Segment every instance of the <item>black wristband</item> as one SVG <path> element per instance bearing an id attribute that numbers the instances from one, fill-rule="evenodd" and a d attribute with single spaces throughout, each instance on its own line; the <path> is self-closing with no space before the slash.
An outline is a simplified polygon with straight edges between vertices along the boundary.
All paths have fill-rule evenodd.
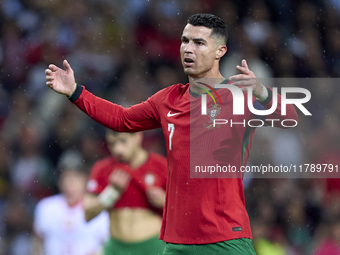
<path id="1" fill-rule="evenodd" d="M 69 99 L 72 103 L 76 101 L 77 101 L 81 94 L 83 90 L 83 86 L 79 86 L 77 83 L 75 91 L 73 93 L 70 97 L 68 97 Z"/>

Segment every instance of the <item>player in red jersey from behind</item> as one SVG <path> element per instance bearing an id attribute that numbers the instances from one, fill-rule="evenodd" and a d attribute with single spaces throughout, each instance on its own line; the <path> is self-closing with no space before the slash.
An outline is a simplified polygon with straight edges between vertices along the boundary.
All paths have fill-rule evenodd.
<path id="1" fill-rule="evenodd" d="M 84 207 L 86 220 L 90 220 L 97 216 L 102 210 L 108 210 L 110 217 L 110 230 L 111 238 L 104 247 L 103 252 L 104 255 L 116 254 L 121 255 L 129 254 L 134 255 L 162 255 L 164 248 L 164 242 L 158 239 L 161 227 L 163 207 L 164 205 L 167 168 L 166 163 L 166 158 L 160 155 L 153 153 L 149 153 L 142 148 L 142 133 L 118 133 L 108 129 L 106 136 L 107 145 L 112 155 L 102 160 L 99 160 L 92 168 L 87 187 L 88 192 L 84 199 Z"/>
<path id="2" fill-rule="evenodd" d="M 191 151 L 198 148 L 191 147 L 192 133 L 190 122 L 191 108 L 190 103 L 201 96 L 203 91 L 196 79 L 217 79 L 221 81 L 225 80 L 219 70 L 219 61 L 226 52 L 227 28 L 224 22 L 217 16 L 210 14 L 197 14 L 190 16 L 182 34 L 180 51 L 183 68 L 189 79 L 189 83 L 172 85 L 156 93 L 146 101 L 126 109 L 120 106 L 94 96 L 82 86 L 76 84 L 73 71 L 65 59 L 64 63 L 65 71 L 51 64 L 46 71 L 46 85 L 58 93 L 66 95 L 74 104 L 98 122 L 113 130 L 120 132 L 133 132 L 162 127 L 167 149 L 168 173 L 165 208 L 160 238 L 166 242 L 165 255 L 192 254 L 218 254 L 241 255 L 254 255 L 249 219 L 245 206 L 242 178 L 190 178 L 190 169 Z M 255 129 L 249 129 L 240 125 L 235 125 L 225 129 L 222 137 L 214 135 L 212 131 L 210 137 L 203 137 L 209 142 L 219 139 L 221 148 L 216 150 L 225 163 L 239 168 L 246 165 Z M 242 86 L 244 90 L 252 88 L 252 102 L 264 109 L 271 109 L 273 95 L 272 90 L 261 84 L 248 66 L 246 60 L 242 60 L 242 65 L 235 68 L 242 73 L 228 78 L 237 86 Z M 293 105 L 288 105 L 286 115 L 281 117 L 281 96 L 277 95 L 278 108 L 266 118 L 282 120 L 285 118 L 297 121 L 298 117 Z M 232 99 L 227 93 L 223 92 L 228 100 L 223 102 L 226 108 L 232 108 Z M 247 107 L 244 114 L 245 122 L 255 117 Z M 206 154 L 214 152 L 202 148 Z"/>

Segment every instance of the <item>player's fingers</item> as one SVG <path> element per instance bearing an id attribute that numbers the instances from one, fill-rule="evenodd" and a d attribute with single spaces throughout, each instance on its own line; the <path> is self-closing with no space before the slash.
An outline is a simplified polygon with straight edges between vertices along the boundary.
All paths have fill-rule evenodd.
<path id="1" fill-rule="evenodd" d="M 61 70 L 61 69 L 53 64 L 51 64 L 50 63 L 49 68 L 52 72 L 58 71 L 56 70 Z"/>
<path id="2" fill-rule="evenodd" d="M 125 184 L 126 183 L 129 181 L 130 177 L 130 175 L 126 172 L 122 170 L 118 170 L 116 173 L 116 179 L 120 181 L 120 182 Z"/>
<path id="3" fill-rule="evenodd" d="M 253 82 L 250 80 L 242 80 L 240 81 L 234 82 L 232 85 L 240 87 L 238 86 L 246 86 L 248 87 L 253 85 Z"/>
<path id="4" fill-rule="evenodd" d="M 237 81 L 251 78 L 248 76 L 250 75 L 244 74 L 240 74 L 238 75 L 234 75 L 230 77 L 229 76 L 229 80 L 233 81 Z"/>
<path id="5" fill-rule="evenodd" d="M 238 74 L 236 75 L 231 76 L 230 75 L 229 80 L 233 81 L 237 81 L 246 79 L 249 77 L 245 74 Z"/>
<path id="6" fill-rule="evenodd" d="M 118 169 L 114 170 L 111 174 L 111 176 L 119 176 L 121 174 L 122 170 Z"/>
<path id="7" fill-rule="evenodd" d="M 127 173 L 125 171 L 121 170 L 117 170 L 116 173 L 117 176 L 121 178 L 125 178 L 125 177 Z"/>
<path id="8" fill-rule="evenodd" d="M 114 183 L 116 179 L 116 173 L 118 172 L 115 171 L 113 172 L 109 175 L 109 181 L 112 183 Z"/>
<path id="9" fill-rule="evenodd" d="M 63 62 L 63 66 L 64 66 L 66 71 L 68 72 L 72 72 L 73 71 L 70 65 L 67 60 L 64 60 Z"/>
<path id="10" fill-rule="evenodd" d="M 47 81 L 53 81 L 54 79 L 54 77 L 49 75 L 47 75 L 46 78 Z"/>
<path id="11" fill-rule="evenodd" d="M 245 59 L 243 59 L 242 62 L 242 66 L 247 69 L 249 70 L 249 68 Z"/>
<path id="12" fill-rule="evenodd" d="M 46 85 L 51 88 L 53 87 L 53 82 L 48 82 L 50 81 L 46 82 Z"/>
<path id="13" fill-rule="evenodd" d="M 123 178 L 124 182 L 127 183 L 131 180 L 131 176 L 127 173 L 124 173 Z"/>
<path id="14" fill-rule="evenodd" d="M 242 66 L 237 65 L 236 68 L 236 69 L 244 74 L 252 75 L 253 74 L 252 71 L 251 71 L 248 69 Z"/>
<path id="15" fill-rule="evenodd" d="M 51 75 L 52 73 L 53 72 L 49 69 L 46 69 L 45 72 L 46 75 Z"/>

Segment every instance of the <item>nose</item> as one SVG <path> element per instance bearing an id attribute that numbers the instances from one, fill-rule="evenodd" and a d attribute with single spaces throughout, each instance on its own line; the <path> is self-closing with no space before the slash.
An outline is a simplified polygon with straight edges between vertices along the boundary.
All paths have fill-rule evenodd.
<path id="1" fill-rule="evenodd" d="M 183 47 L 184 53 L 193 53 L 193 42 L 189 42 L 185 44 L 184 45 Z"/>

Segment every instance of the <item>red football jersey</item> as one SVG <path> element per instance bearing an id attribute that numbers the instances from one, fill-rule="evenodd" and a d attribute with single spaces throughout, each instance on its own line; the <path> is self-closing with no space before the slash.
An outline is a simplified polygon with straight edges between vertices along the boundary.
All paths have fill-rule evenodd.
<path id="1" fill-rule="evenodd" d="M 114 157 L 108 157 L 97 162 L 92 168 L 87 186 L 87 191 L 90 193 L 97 194 L 101 193 L 108 184 L 109 175 L 116 170 L 122 170 L 127 172 L 131 176 L 131 180 L 125 191 L 117 201 L 113 208 L 120 208 L 124 207 L 137 208 L 147 208 L 161 214 L 163 210 L 156 208 L 149 203 L 147 198 L 146 191 L 148 187 L 160 187 L 165 190 L 166 186 L 167 168 L 167 162 L 165 157 L 153 153 L 149 153 L 147 161 L 143 165 L 133 170 L 128 164 L 117 161 Z"/>
<path id="2" fill-rule="evenodd" d="M 200 139 L 202 133 L 207 142 L 218 138 L 222 145 L 228 145 L 217 153 L 224 153 L 230 164 L 239 167 L 246 164 L 254 131 L 240 125 L 236 125 L 231 128 L 225 129 L 225 133 L 218 137 L 214 135 L 207 139 L 206 129 L 200 128 L 198 132 L 191 130 L 190 121 L 196 118 L 189 116 L 200 108 L 200 99 L 193 96 L 190 92 L 189 85 L 177 84 L 161 90 L 152 96 L 146 101 L 126 109 L 103 99 L 94 96 L 83 87 L 78 86 L 74 94 L 70 99 L 83 111 L 96 121 L 113 130 L 124 132 L 133 132 L 161 127 L 163 131 L 167 148 L 168 170 L 166 197 L 160 238 L 166 242 L 186 244 L 205 244 L 240 238 L 252 238 L 249 219 L 245 206 L 242 178 L 190 178 L 190 151 L 194 149 L 190 147 L 192 139 Z M 220 91 L 225 106 L 232 108 L 232 102 L 229 90 Z M 278 106 L 275 112 L 266 117 L 276 119 L 282 119 L 280 107 L 281 103 L 280 96 L 278 96 Z M 292 105 L 288 105 L 286 118 L 297 119 L 297 115 L 295 109 Z M 263 103 L 265 109 L 269 109 L 272 103 L 271 96 L 271 89 L 269 100 Z M 253 115 L 246 106 L 243 118 L 251 118 Z M 227 116 L 232 113 L 225 111 Z M 208 103 L 212 103 L 211 99 Z"/>

